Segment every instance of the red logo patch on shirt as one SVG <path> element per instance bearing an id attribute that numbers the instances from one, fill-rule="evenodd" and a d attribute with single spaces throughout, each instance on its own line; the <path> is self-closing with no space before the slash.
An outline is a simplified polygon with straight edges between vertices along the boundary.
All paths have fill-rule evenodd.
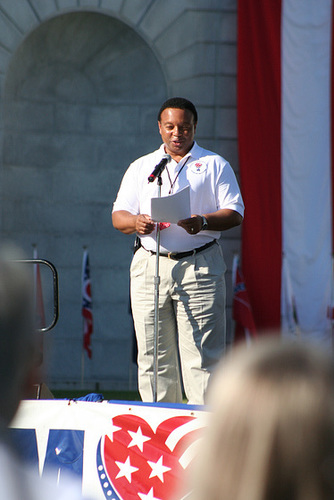
<path id="1" fill-rule="evenodd" d="M 193 173 L 199 174 L 203 173 L 206 169 L 206 164 L 203 163 L 199 161 L 196 162 L 191 164 L 190 168 Z"/>

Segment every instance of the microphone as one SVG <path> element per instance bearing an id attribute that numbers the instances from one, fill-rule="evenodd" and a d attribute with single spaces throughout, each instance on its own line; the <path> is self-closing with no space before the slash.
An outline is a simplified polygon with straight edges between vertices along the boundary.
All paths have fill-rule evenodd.
<path id="1" fill-rule="evenodd" d="M 153 171 L 149 177 L 148 176 L 148 181 L 151 182 L 153 182 L 156 178 L 156 177 L 160 175 L 164 169 L 167 163 L 170 162 L 171 158 L 172 157 L 168 154 L 165 154 L 161 160 L 155 167 Z"/>

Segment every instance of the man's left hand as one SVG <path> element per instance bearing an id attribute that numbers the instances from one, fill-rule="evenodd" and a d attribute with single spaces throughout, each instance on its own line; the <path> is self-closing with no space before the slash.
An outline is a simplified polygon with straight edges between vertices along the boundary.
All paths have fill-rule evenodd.
<path id="1" fill-rule="evenodd" d="M 178 221 L 177 225 L 185 229 L 189 234 L 194 235 L 201 231 L 202 227 L 202 217 L 199 215 L 192 215 L 190 218 L 184 219 Z"/>

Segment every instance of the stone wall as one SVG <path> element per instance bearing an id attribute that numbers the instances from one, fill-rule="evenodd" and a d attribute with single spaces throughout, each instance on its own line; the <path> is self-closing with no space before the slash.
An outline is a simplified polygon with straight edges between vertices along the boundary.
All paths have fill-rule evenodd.
<path id="1" fill-rule="evenodd" d="M 111 227 L 110 212 L 123 173 L 133 159 L 158 147 L 160 143 L 156 120 L 157 110 L 164 99 L 173 95 L 181 95 L 193 100 L 199 110 L 198 143 L 225 156 L 238 173 L 236 114 L 236 0 L 16 0 L 0 0 L 1 155 L 0 174 L 0 229 L 2 238 L 17 242 L 31 257 L 33 244 L 37 244 L 39 256 L 54 263 L 59 273 L 60 318 L 55 328 L 45 336 L 45 355 L 48 367 L 48 383 L 52 388 L 80 386 L 82 330 L 81 305 L 81 265 L 83 246 L 87 246 L 90 254 L 94 312 L 93 359 L 85 362 L 85 388 L 92 389 L 98 384 L 101 389 L 126 388 L 135 383 L 135 369 L 131 361 L 132 328 L 128 308 L 128 274 L 133 238 L 119 233 Z M 228 268 L 228 326 L 231 330 L 231 283 L 230 274 L 233 252 L 239 250 L 240 229 L 227 231 L 222 241 Z"/>

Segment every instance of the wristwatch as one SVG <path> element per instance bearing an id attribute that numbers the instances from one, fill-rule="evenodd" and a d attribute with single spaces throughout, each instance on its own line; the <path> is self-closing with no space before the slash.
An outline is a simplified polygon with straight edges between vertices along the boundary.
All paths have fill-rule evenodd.
<path id="1" fill-rule="evenodd" d="M 205 216 L 202 215 L 202 224 L 201 231 L 204 230 L 206 230 L 208 227 L 208 222 Z"/>

